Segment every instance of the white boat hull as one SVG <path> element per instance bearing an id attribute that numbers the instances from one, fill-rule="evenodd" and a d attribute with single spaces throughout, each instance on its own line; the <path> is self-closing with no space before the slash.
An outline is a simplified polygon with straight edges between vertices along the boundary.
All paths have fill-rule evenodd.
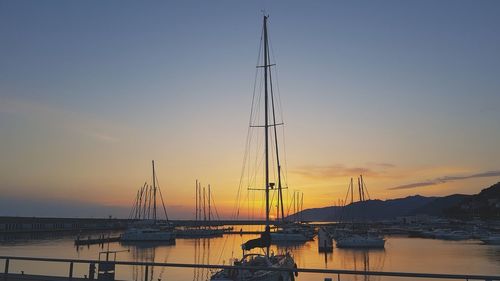
<path id="1" fill-rule="evenodd" d="M 353 236 L 349 237 L 347 237 L 339 239 L 336 241 L 336 246 L 339 248 L 384 248 L 385 246 L 385 240 L 381 238 L 375 237 Z"/>

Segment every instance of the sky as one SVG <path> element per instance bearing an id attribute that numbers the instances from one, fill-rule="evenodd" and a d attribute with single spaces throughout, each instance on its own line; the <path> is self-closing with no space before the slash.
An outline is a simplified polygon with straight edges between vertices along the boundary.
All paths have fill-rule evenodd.
<path id="1" fill-rule="evenodd" d="M 499 1 L 124 1 L 0 1 L 0 215 L 105 217 L 109 215 L 127 217 L 138 188 L 151 179 L 151 160 L 155 160 L 159 183 L 171 218 L 192 218 L 194 214 L 195 180 L 211 186 L 215 203 L 221 216 L 229 217 L 234 210 L 242 168 L 262 26 L 262 10 L 269 14 L 269 29 L 284 123 L 287 185 L 287 197 L 295 191 L 304 192 L 304 208 L 333 205 L 345 196 L 350 178 L 363 173 L 371 198 L 388 199 L 413 195 L 440 196 L 456 193 L 474 194 L 500 180 L 500 70 Z"/>

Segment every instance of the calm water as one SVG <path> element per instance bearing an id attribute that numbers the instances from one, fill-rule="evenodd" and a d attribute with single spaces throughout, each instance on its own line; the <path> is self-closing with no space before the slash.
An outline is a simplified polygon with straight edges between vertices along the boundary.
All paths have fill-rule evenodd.
<path id="1" fill-rule="evenodd" d="M 387 238 L 385 250 L 358 250 L 334 249 L 333 253 L 327 254 L 318 253 L 317 240 L 311 241 L 301 245 L 289 246 L 299 267 L 318 268 L 388 271 L 400 271 L 442 273 L 481 274 L 500 275 L 500 246 L 483 245 L 480 241 L 471 240 L 465 241 L 449 241 L 391 236 Z M 240 245 L 256 235 L 227 235 L 223 237 L 208 239 L 177 239 L 175 245 L 148 244 L 136 244 L 126 245 L 119 243 L 110 243 L 110 250 L 130 250 L 118 254 L 118 260 L 190 263 L 229 264 L 232 257 L 241 257 Z M 54 238 L 22 239 L 9 239 L 4 237 L 0 244 L 0 255 L 93 259 L 97 259 L 99 252 L 103 250 L 97 245 L 76 248 L 73 244 L 73 236 L 68 235 Z M 11 261 L 10 272 L 19 272 L 23 271 L 27 274 L 68 275 L 68 264 Z M 211 273 L 206 269 L 153 268 L 154 274 L 150 280 L 208 280 Z M 117 279 L 126 280 L 144 280 L 144 268 L 122 266 L 117 268 Z M 297 280 L 305 281 L 312 280 L 318 281 L 331 276 L 311 274 L 300 274 Z M 394 278 L 341 276 L 341 280 L 399 280 Z M 75 275 L 83 277 L 88 271 L 88 265 L 75 265 Z M 273 246 L 272 250 L 277 253 L 287 248 Z"/>

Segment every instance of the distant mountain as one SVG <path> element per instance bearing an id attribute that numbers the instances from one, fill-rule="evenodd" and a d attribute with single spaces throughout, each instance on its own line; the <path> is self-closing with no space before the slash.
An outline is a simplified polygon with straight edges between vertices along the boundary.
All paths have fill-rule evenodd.
<path id="1" fill-rule="evenodd" d="M 445 216 L 448 209 L 455 206 L 463 201 L 473 195 L 453 194 L 448 196 L 442 197 L 436 197 L 435 199 L 420 207 L 415 209 L 408 213 L 410 215 L 416 215 L 421 214 L 440 217 Z"/>
<path id="2" fill-rule="evenodd" d="M 479 194 L 468 196 L 461 201 L 457 204 L 451 206 L 445 210 L 446 215 L 454 217 L 470 217 L 493 218 L 500 218 L 500 182 L 482 190 Z"/>
<path id="3" fill-rule="evenodd" d="M 377 220 L 390 219 L 402 216 L 424 215 L 461 217 L 476 216 L 487 218 L 496 217 L 500 217 L 500 182 L 490 187 L 482 190 L 479 194 L 471 195 L 456 194 L 443 197 L 426 197 L 418 195 L 398 199 L 384 200 L 369 200 L 362 202 L 357 202 L 350 204 L 345 207 L 332 206 L 320 208 L 307 209 L 293 215 L 289 216 L 290 219 L 297 218 L 308 221 L 363 220 Z"/>
<path id="4" fill-rule="evenodd" d="M 350 204 L 344 208 L 336 206 L 308 209 L 296 214 L 296 216 L 308 221 L 333 221 L 342 219 L 347 220 L 355 219 L 378 220 L 394 218 L 394 217 L 408 215 L 414 210 L 420 208 L 436 199 L 433 197 L 425 197 L 417 195 L 399 199 L 384 200 L 369 200 L 362 202 L 357 202 Z M 293 214 L 290 218 L 294 218 Z"/>

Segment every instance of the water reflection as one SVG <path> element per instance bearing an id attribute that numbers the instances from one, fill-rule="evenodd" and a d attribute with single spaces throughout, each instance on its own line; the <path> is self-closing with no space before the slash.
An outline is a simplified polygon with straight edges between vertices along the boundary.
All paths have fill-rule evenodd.
<path id="1" fill-rule="evenodd" d="M 195 239 L 194 243 L 194 264 L 210 264 L 210 238 L 202 238 L 200 239 Z M 193 268 L 193 281 L 209 280 L 210 276 L 211 270 L 204 268 Z"/>
<path id="2" fill-rule="evenodd" d="M 386 253 L 384 249 L 337 249 L 342 257 L 341 262 L 341 268 L 346 269 L 350 269 L 360 271 L 382 271 L 384 267 Z M 351 280 L 380 280 L 380 277 L 364 275 L 362 276 L 356 275 L 358 276 L 351 276 Z"/>
<path id="3" fill-rule="evenodd" d="M 130 256 L 133 261 L 151 262 L 160 262 L 167 263 L 169 258 L 170 253 L 169 246 L 171 247 L 175 246 L 175 242 L 171 243 L 159 242 L 120 242 L 121 246 L 128 248 Z M 157 280 L 161 280 L 163 276 L 166 269 L 165 267 L 155 268 L 156 267 L 136 266 L 132 266 L 132 280 L 137 281 L 141 280 L 145 280 L 146 270 L 148 271 L 148 281 Z M 156 253 L 159 247 L 166 247 L 166 249 L 159 258 Z"/>
<path id="4" fill-rule="evenodd" d="M 334 248 L 331 253 L 319 253 L 317 239 L 303 244 L 286 244 L 274 245 L 270 248 L 275 254 L 287 250 L 291 251 L 298 266 L 306 268 L 318 268 L 381 271 L 397 271 L 468 274 L 498 274 L 500 270 L 500 246 L 485 245 L 476 240 L 464 241 L 450 241 L 388 236 L 385 250 L 355 250 Z M 174 246 L 163 243 L 109 243 L 109 249 L 113 251 L 130 250 L 130 252 L 119 252 L 117 260 L 210 264 L 231 264 L 231 259 L 242 257 L 241 244 L 246 241 L 255 237 L 255 235 L 226 235 L 218 238 L 177 239 Z M 0 252 L 4 255 L 91 259 L 97 259 L 99 252 L 106 250 L 108 245 L 96 245 L 75 247 L 73 240 L 77 235 L 59 234 L 43 234 L 37 235 L 12 235 L 0 238 Z M 149 267 L 148 281 L 167 280 L 176 280 L 199 281 L 208 280 L 212 272 L 207 269 Z M 24 269 L 25 273 L 64 275 L 68 273 L 68 264 L 25 263 L 21 261 L 13 261 L 10 268 L 17 273 Z M 145 267 L 120 266 L 117 270 L 117 280 L 144 280 Z M 300 274 L 296 281 L 312 281 L 322 280 L 328 276 L 337 281 L 337 276 L 306 274 Z M 379 277 L 341 275 L 341 280 L 387 280 Z M 88 266 L 80 268 L 75 267 L 75 276 L 82 276 L 88 273 Z"/>
<path id="5" fill-rule="evenodd" d="M 493 261 L 497 263 L 498 264 L 500 264 L 500 245 L 490 245 L 489 247 L 485 249 L 485 255 Z"/>

